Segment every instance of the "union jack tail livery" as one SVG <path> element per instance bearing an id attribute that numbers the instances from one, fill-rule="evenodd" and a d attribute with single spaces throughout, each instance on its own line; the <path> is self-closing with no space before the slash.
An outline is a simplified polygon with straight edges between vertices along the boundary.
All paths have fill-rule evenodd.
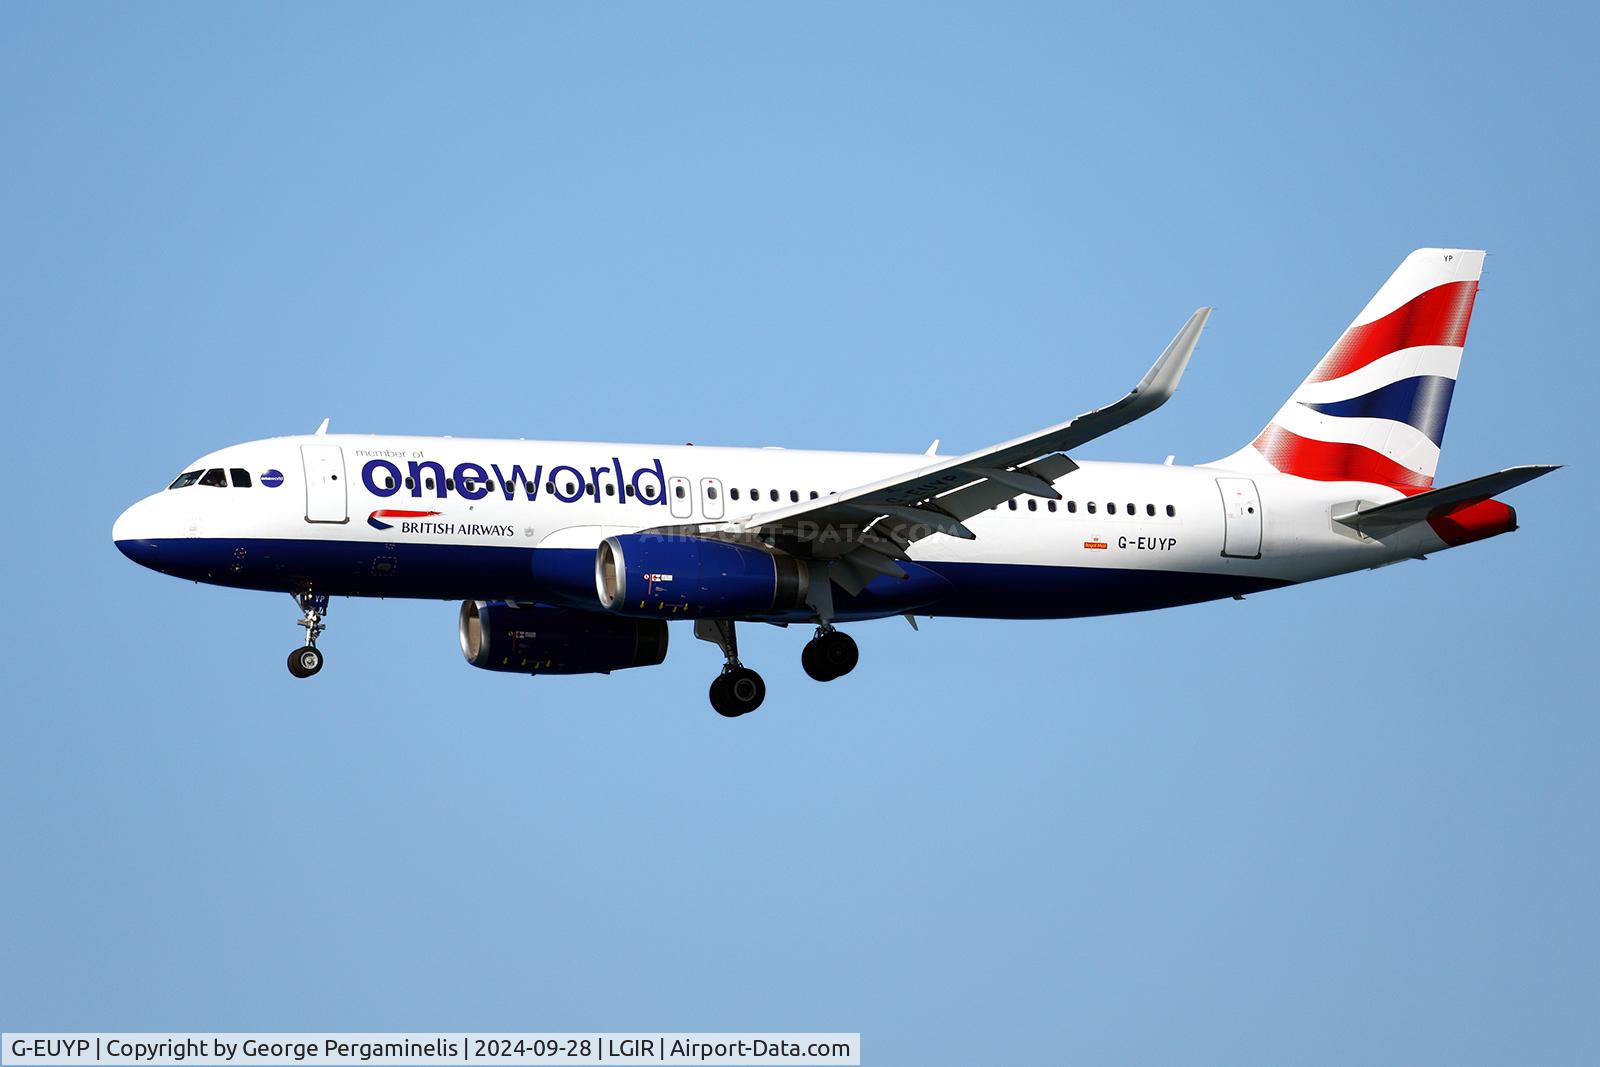
<path id="1" fill-rule="evenodd" d="M 1411 252 L 1251 444 L 1215 465 L 1253 471 L 1271 470 L 1318 481 L 1352 481 L 1383 485 L 1411 495 L 1433 486 L 1446 422 L 1485 255 L 1484 251 L 1429 248 Z"/>

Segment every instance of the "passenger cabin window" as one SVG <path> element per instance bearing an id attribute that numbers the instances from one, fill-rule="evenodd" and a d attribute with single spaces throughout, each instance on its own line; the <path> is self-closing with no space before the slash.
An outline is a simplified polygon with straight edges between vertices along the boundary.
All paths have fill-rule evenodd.
<path id="1" fill-rule="evenodd" d="M 773 489 L 769 491 L 770 498 L 772 502 L 777 502 L 779 499 L 779 490 Z"/>
<path id="2" fill-rule="evenodd" d="M 1147 516 L 1154 517 L 1156 514 L 1156 509 L 1154 504 L 1146 504 L 1146 510 Z"/>
<path id="3" fill-rule="evenodd" d="M 172 489 L 177 489 L 187 487 L 196 484 L 200 479 L 204 472 L 200 470 L 195 470 L 183 473 L 167 488 Z"/>
<path id="4" fill-rule="evenodd" d="M 238 468 L 230 469 L 230 475 L 233 486 L 237 488 L 248 488 L 252 487 L 252 480 L 250 474 L 246 470 Z"/>
<path id="5" fill-rule="evenodd" d="M 1037 500 L 1030 498 L 1028 501 L 1028 510 L 1033 511 L 1037 511 Z"/>
<path id="6" fill-rule="evenodd" d="M 1086 502 L 1086 509 L 1089 514 L 1096 514 L 1096 505 L 1094 501 Z"/>
<path id="7" fill-rule="evenodd" d="M 730 495 L 732 500 L 736 501 L 740 499 L 740 491 L 737 487 L 730 489 Z"/>
<path id="8" fill-rule="evenodd" d="M 1166 506 L 1166 515 L 1169 517 L 1175 517 L 1175 507 L 1170 504 Z"/>
<path id="9" fill-rule="evenodd" d="M 1066 508 L 1069 513 L 1076 513 L 1077 509 L 1076 500 L 1069 500 L 1067 503 Z"/>
<path id="10" fill-rule="evenodd" d="M 1049 500 L 1047 503 L 1047 509 L 1053 513 L 1057 511 L 1057 502 L 1053 500 Z"/>
<path id="11" fill-rule="evenodd" d="M 205 472 L 200 479 L 199 484 L 203 486 L 218 487 L 227 487 L 226 475 L 222 469 L 210 469 Z"/>
<path id="12" fill-rule="evenodd" d="M 1009 509 L 1014 511 L 1017 510 L 1017 504 L 1015 499 L 1011 499 L 1007 501 L 1007 503 Z"/>
<path id="13" fill-rule="evenodd" d="M 1113 515 L 1117 513 L 1117 508 L 1115 502 L 1108 502 L 1106 506 L 1107 514 Z"/>
<path id="14" fill-rule="evenodd" d="M 633 485 L 628 485 L 625 489 L 625 496 L 631 497 L 635 495 L 635 491 Z"/>

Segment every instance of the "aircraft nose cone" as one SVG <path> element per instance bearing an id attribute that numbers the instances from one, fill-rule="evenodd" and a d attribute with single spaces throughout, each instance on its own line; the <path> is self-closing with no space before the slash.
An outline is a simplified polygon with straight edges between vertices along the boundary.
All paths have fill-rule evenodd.
<path id="1" fill-rule="evenodd" d="M 112 535 L 116 547 L 131 560 L 145 566 L 153 566 L 157 547 L 155 539 L 156 531 L 152 522 L 151 505 L 148 498 L 135 503 L 120 514 L 113 524 Z"/>

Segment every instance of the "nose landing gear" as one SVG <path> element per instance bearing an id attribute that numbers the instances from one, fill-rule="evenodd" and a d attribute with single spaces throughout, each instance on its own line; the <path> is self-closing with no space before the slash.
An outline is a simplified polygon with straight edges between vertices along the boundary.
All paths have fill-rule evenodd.
<path id="1" fill-rule="evenodd" d="M 317 639 L 324 630 L 329 601 L 328 596 L 308 593 L 295 594 L 295 600 L 302 610 L 302 617 L 296 624 L 306 629 L 306 644 L 290 653 L 287 662 L 289 672 L 297 678 L 308 678 L 319 672 L 324 664 L 324 656 L 316 646 Z"/>
<path id="2" fill-rule="evenodd" d="M 725 664 L 720 675 L 711 683 L 709 694 L 711 704 L 719 714 L 729 718 L 741 716 L 757 709 L 765 698 L 765 684 L 759 673 L 743 666 L 738 657 L 735 624 L 730 620 L 696 620 L 695 625 L 695 636 L 718 645 L 725 657 Z"/>
<path id="3" fill-rule="evenodd" d="M 831 681 L 850 673 L 858 663 L 859 651 L 855 641 L 847 634 L 828 625 L 818 627 L 816 635 L 802 650 L 802 667 L 809 676 L 818 681 Z"/>

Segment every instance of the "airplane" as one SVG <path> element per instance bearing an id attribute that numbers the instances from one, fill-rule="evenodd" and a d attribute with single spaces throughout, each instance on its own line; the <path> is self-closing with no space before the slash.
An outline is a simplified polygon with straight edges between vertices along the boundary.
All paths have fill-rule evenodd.
<path id="1" fill-rule="evenodd" d="M 292 594 L 305 641 L 288 656 L 289 672 L 304 679 L 323 669 L 322 636 L 332 596 L 458 599 L 460 648 L 473 667 L 532 675 L 601 673 L 660 664 L 668 648 L 668 622 L 690 621 L 695 637 L 717 644 L 725 662 L 709 688 L 713 709 L 733 719 L 762 705 L 766 683 L 738 657 L 738 622 L 814 627 L 800 659 L 811 679 L 835 682 L 858 664 L 858 645 L 838 625 L 901 616 L 1056 619 L 1150 610 L 1245 595 L 1403 561 L 1516 530 L 1516 511 L 1493 497 L 1559 468 L 1521 465 L 1440 488 L 1433 482 L 1485 252 L 1425 247 L 1409 254 L 1258 435 L 1230 456 L 1194 466 L 1073 460 L 1080 447 L 1159 408 L 1175 391 L 1212 309 L 1197 309 L 1133 390 L 1114 403 L 1042 430 L 960 455 L 879 453 L 371 435 L 316 433 L 237 444 L 198 458 L 164 489 L 133 504 L 113 523 L 114 544 L 131 560 L 166 575 L 224 586 Z"/>

